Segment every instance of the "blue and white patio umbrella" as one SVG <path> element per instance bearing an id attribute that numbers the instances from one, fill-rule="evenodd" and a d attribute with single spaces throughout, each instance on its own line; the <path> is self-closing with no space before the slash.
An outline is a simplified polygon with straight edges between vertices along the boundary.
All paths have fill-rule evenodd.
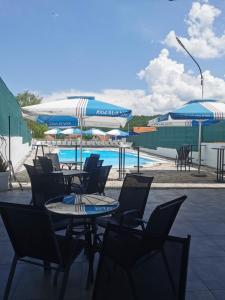
<path id="1" fill-rule="evenodd" d="M 64 130 L 61 132 L 61 133 L 65 135 L 81 135 L 82 132 L 81 131 L 79 128 L 68 128 Z"/>
<path id="2" fill-rule="evenodd" d="M 132 111 L 128 109 L 105 102 L 97 100 L 93 97 L 73 96 L 61 100 L 43 103 L 35 105 L 23 107 L 22 110 L 24 117 L 30 119 L 34 120 L 40 123 L 51 124 L 54 122 L 54 126 L 56 126 L 58 117 L 58 122 L 62 124 L 63 117 L 68 126 L 72 126 L 70 122 L 73 122 L 82 128 L 83 126 L 88 127 L 104 127 L 117 128 L 124 127 L 128 119 L 130 119 Z M 82 134 L 81 136 L 81 159 L 82 157 Z M 63 126 L 65 128 L 65 122 Z"/>
<path id="3" fill-rule="evenodd" d="M 117 128 L 124 127 L 128 119 L 130 119 L 132 111 L 128 109 L 112 104 L 105 102 L 97 100 L 93 97 L 82 97 L 76 96 L 74 97 L 69 97 L 65 99 L 56 101 L 48 102 L 30 106 L 24 107 L 22 109 L 23 114 L 25 118 L 31 119 L 36 121 L 40 123 L 44 123 L 51 126 L 57 127 L 61 126 L 64 127 L 68 126 L 103 127 Z"/>
<path id="4" fill-rule="evenodd" d="M 214 100 L 208 99 L 206 100 L 193 100 L 185 104 L 181 107 L 157 118 L 157 122 L 162 122 L 168 120 L 190 120 L 197 121 L 199 125 L 198 148 L 199 155 L 198 160 L 199 163 L 198 170 L 200 173 L 201 159 L 201 131 L 202 123 L 208 121 L 214 122 L 218 122 L 225 119 L 225 103 Z"/>
<path id="5" fill-rule="evenodd" d="M 91 129 L 84 131 L 83 132 L 84 135 L 95 135 L 104 136 L 107 134 L 103 131 L 95 128 L 91 128 Z"/>
<path id="6" fill-rule="evenodd" d="M 125 137 L 129 135 L 128 133 L 118 129 L 115 129 L 111 130 L 105 133 L 108 135 L 115 136 Z"/>
<path id="7" fill-rule="evenodd" d="M 48 130 L 43 133 L 46 135 L 56 135 L 62 133 L 61 129 L 57 128 L 53 128 L 53 129 Z"/>

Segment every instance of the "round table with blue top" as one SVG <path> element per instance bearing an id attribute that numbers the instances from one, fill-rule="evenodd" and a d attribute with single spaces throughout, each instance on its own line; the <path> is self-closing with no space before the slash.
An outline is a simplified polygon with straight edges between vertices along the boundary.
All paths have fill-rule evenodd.
<path id="1" fill-rule="evenodd" d="M 85 194 L 81 195 L 68 195 L 64 197 L 57 200 L 57 198 L 52 200 L 48 201 L 45 206 L 50 213 L 63 215 L 70 217 L 70 225 L 67 234 L 70 239 L 73 234 L 73 230 L 74 222 L 76 225 L 76 219 L 84 219 L 84 233 L 87 244 L 87 247 L 89 259 L 89 267 L 87 283 L 87 288 L 92 281 L 93 283 L 93 267 L 97 229 L 96 224 L 96 218 L 102 216 L 111 214 L 116 211 L 119 207 L 119 202 L 112 198 L 105 196 L 93 194 Z"/>

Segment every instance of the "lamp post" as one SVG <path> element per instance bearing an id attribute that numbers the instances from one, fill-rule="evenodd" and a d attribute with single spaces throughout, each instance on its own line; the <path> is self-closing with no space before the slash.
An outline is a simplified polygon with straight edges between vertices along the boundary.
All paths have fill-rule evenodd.
<path id="1" fill-rule="evenodd" d="M 197 61 L 196 60 L 185 47 L 178 37 L 176 37 L 177 42 L 179 43 L 182 48 L 186 51 L 193 61 L 194 61 L 198 68 L 200 73 L 201 79 L 202 95 L 202 101 L 203 99 L 203 89 L 204 79 L 202 73 L 202 71 Z"/>
<path id="2" fill-rule="evenodd" d="M 199 70 L 201 78 L 201 83 L 202 95 L 202 99 L 203 101 L 204 90 L 204 86 L 203 88 L 204 83 L 204 79 L 203 76 L 202 71 L 197 61 L 196 60 L 190 53 L 183 44 L 177 36 L 176 39 L 179 44 L 187 53 L 195 63 L 197 66 Z M 201 160 L 201 138 L 202 124 L 202 120 L 198 119 L 200 120 L 196 120 L 199 122 L 199 126 L 198 143 L 198 163 L 199 161 L 198 168 L 198 174 L 200 174 Z"/>

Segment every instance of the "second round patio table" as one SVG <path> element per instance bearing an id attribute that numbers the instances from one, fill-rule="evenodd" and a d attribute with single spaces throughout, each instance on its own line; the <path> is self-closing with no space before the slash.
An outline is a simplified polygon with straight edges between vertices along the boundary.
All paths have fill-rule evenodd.
<path id="1" fill-rule="evenodd" d="M 94 254 L 95 250 L 94 247 L 96 232 L 96 218 L 102 216 L 111 214 L 116 211 L 119 207 L 119 202 L 112 198 L 106 196 L 91 194 L 84 194 L 75 196 L 74 204 L 68 204 L 63 201 L 57 202 L 58 200 L 48 201 L 45 206 L 48 211 L 52 213 L 67 216 L 71 218 L 69 233 L 72 237 L 73 227 L 73 219 L 78 218 L 78 219 L 83 218 L 86 222 L 84 223 L 85 229 L 85 235 L 88 247 L 89 257 L 89 269 L 87 283 L 87 288 L 93 280 L 93 270 Z M 63 198 L 66 199 L 66 197 Z"/>

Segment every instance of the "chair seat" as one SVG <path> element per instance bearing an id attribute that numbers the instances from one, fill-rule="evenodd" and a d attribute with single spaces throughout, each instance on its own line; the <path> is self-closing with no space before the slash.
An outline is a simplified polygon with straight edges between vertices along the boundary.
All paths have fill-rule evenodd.
<path id="1" fill-rule="evenodd" d="M 68 263 L 72 263 L 75 259 L 81 252 L 84 247 L 85 241 L 80 239 L 70 239 L 64 236 L 58 235 L 56 235 L 57 242 L 58 242 L 61 255 L 63 263 L 64 266 L 68 264 Z"/>
<path id="2" fill-rule="evenodd" d="M 147 252 L 146 250 L 146 246 L 144 243 L 143 236 L 139 234 L 134 233 L 128 236 L 110 232 L 110 236 L 108 236 L 108 238 L 104 251 L 106 251 L 108 257 L 111 257 L 115 263 L 126 268 L 130 267 L 136 263 L 137 259 L 145 253 Z M 128 251 L 128 249 L 132 249 L 132 251 Z M 136 251 L 133 250 L 136 249 Z"/>
<path id="3" fill-rule="evenodd" d="M 52 215 L 52 219 L 53 225 L 54 230 L 57 231 L 66 229 L 69 224 L 69 218 L 67 218 L 63 216 L 56 215 Z"/>
<path id="4" fill-rule="evenodd" d="M 104 216 L 106 217 L 101 217 L 97 218 L 97 224 L 101 227 L 106 228 L 109 223 L 112 225 L 114 225 L 118 226 L 123 225 L 123 227 L 135 228 L 142 224 L 141 223 L 140 221 L 136 221 L 135 219 L 127 217 L 124 218 L 122 224 L 121 223 L 121 218 L 118 216 Z"/>

